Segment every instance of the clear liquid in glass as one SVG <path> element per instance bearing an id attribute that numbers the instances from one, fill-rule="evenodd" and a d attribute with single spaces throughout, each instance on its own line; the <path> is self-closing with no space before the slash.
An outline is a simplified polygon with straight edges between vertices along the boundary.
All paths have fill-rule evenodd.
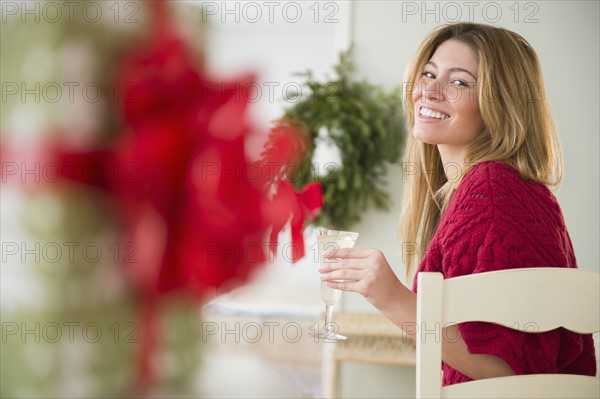
<path id="1" fill-rule="evenodd" d="M 344 248 L 352 248 L 354 245 L 359 234 L 355 232 L 345 231 L 331 230 L 323 228 L 317 228 L 316 233 L 318 245 L 319 261 L 322 267 L 327 265 L 327 263 L 334 263 L 340 260 L 333 258 L 325 258 L 325 254 L 333 250 Z M 318 333 L 312 335 L 319 338 L 335 340 L 344 340 L 348 338 L 333 331 L 335 326 L 332 323 L 332 316 L 333 306 L 340 300 L 342 291 L 328 287 L 326 282 L 321 282 L 321 298 L 326 305 L 325 322 L 322 330 Z"/>

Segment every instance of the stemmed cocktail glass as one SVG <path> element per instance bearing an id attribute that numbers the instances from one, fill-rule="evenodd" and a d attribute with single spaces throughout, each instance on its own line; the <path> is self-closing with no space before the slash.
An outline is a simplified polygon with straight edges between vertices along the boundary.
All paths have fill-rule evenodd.
<path id="1" fill-rule="evenodd" d="M 318 246 L 318 255 L 321 266 L 325 266 L 328 263 L 340 261 L 334 258 L 328 259 L 324 257 L 328 252 L 342 248 L 352 248 L 358 238 L 359 234 L 355 232 L 333 230 L 322 228 L 316 228 L 316 235 Z M 312 334 L 312 336 L 323 339 L 340 340 L 344 340 L 348 338 L 335 332 L 332 322 L 332 314 L 334 306 L 341 296 L 341 290 L 327 287 L 327 282 L 321 281 L 321 298 L 326 305 L 325 318 L 325 322 L 323 328 L 320 332 Z"/>

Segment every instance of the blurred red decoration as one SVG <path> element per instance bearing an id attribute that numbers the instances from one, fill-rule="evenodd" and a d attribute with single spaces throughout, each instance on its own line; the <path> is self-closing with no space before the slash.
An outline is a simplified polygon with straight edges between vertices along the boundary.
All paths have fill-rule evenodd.
<path id="1" fill-rule="evenodd" d="M 154 31 L 142 42 L 128 48 L 118 65 L 115 85 L 125 89 L 117 112 L 122 123 L 109 148 L 75 153 L 56 148 L 37 154 L 36 162 L 57 162 L 63 178 L 105 190 L 114 205 L 116 219 L 122 227 L 122 242 L 135 243 L 137 251 L 132 262 L 123 262 L 125 272 L 141 303 L 141 352 L 136 394 L 144 391 L 155 378 L 152 359 L 159 340 L 157 305 L 165 293 L 178 292 L 198 301 L 203 300 L 208 288 L 230 287 L 247 280 L 251 272 L 266 262 L 266 235 L 271 226 L 270 249 L 275 249 L 278 234 L 287 223 L 291 224 L 294 263 L 304 255 L 303 227 L 305 218 L 313 219 L 322 204 L 322 192 L 319 183 L 308 184 L 301 192 L 296 192 L 286 176 L 286 165 L 300 161 L 306 152 L 306 134 L 299 126 L 282 122 L 271 131 L 260 163 L 250 163 L 245 154 L 245 141 L 250 131 L 245 117 L 252 93 L 252 75 L 235 82 L 219 82 L 211 79 L 193 61 L 192 53 L 170 27 L 165 1 L 150 2 Z M 249 179 L 247 170 L 257 170 L 256 179 Z M 9 155 L 3 150 L 3 161 Z"/>
<path id="2" fill-rule="evenodd" d="M 297 122 L 282 120 L 271 130 L 262 155 L 262 161 L 265 171 L 263 175 L 272 177 L 267 183 L 272 196 L 270 210 L 272 210 L 272 228 L 270 236 L 270 251 L 275 253 L 277 245 L 277 237 L 285 225 L 289 222 L 291 227 L 292 247 L 292 263 L 297 261 L 305 255 L 305 247 L 302 233 L 305 219 L 313 220 L 323 205 L 323 195 L 320 183 L 315 182 L 306 185 L 300 192 L 296 192 L 290 180 L 298 173 L 311 143 L 308 133 Z"/>

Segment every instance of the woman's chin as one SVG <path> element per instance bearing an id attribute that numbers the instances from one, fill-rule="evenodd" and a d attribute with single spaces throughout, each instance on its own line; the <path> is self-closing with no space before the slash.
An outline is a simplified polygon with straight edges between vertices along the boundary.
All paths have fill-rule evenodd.
<path id="1" fill-rule="evenodd" d="M 436 139 L 435 135 L 431 134 L 432 133 L 423 132 L 415 130 L 414 132 L 413 130 L 413 135 L 415 139 L 423 143 L 432 145 L 436 145 L 440 144 L 438 139 L 440 138 Z"/>

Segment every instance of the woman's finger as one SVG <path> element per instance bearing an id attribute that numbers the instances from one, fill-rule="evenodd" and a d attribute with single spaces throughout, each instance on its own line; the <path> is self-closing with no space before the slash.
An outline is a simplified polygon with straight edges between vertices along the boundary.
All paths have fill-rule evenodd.
<path id="1" fill-rule="evenodd" d="M 321 281 L 345 280 L 349 280 L 356 281 L 361 279 L 362 274 L 360 270 L 352 269 L 340 269 L 342 270 L 337 270 L 326 273 L 321 274 Z"/>
<path id="2" fill-rule="evenodd" d="M 359 281 L 356 281 L 348 280 L 346 281 L 327 281 L 327 285 L 329 288 L 338 289 L 343 291 L 356 292 L 361 292 L 360 287 Z"/>
<path id="3" fill-rule="evenodd" d="M 321 273 L 335 270 L 344 269 L 365 269 L 365 263 L 364 259 L 352 259 L 354 258 L 338 259 L 334 258 L 324 260 L 320 265 L 319 271 Z"/>
<path id="4" fill-rule="evenodd" d="M 366 258 L 372 255 L 375 250 L 370 248 L 340 248 L 338 249 L 328 249 L 324 254 L 324 258 L 343 258 L 341 259 L 350 258 Z"/>

